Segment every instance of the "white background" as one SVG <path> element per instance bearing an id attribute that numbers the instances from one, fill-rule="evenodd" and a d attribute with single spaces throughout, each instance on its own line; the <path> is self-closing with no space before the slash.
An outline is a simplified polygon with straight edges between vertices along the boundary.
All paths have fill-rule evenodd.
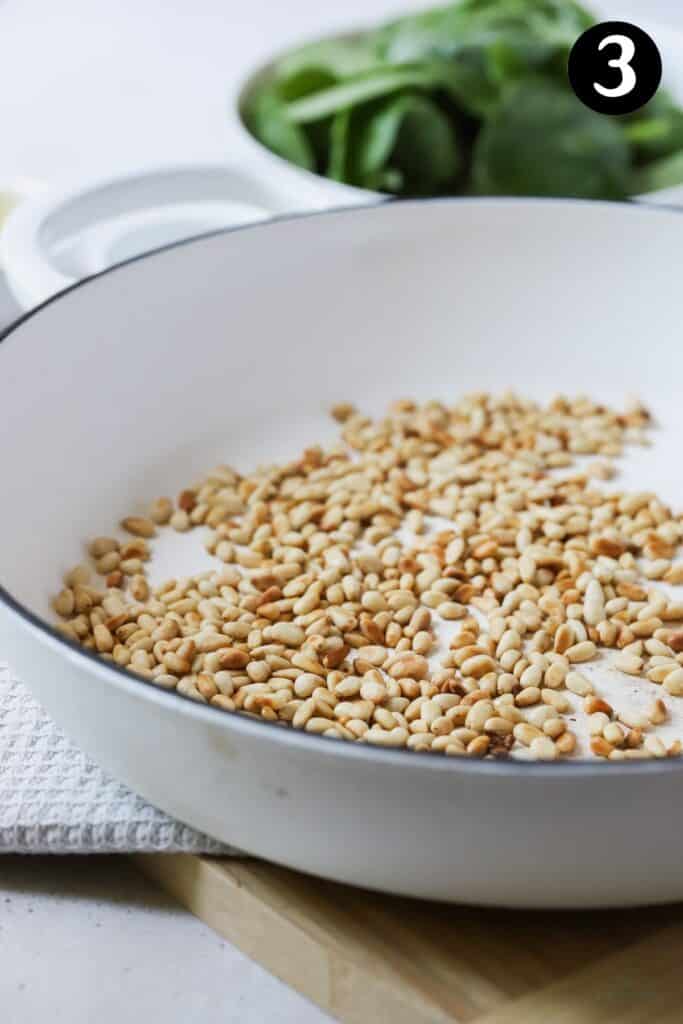
<path id="1" fill-rule="evenodd" d="M 253 64 L 293 41 L 421 5 L 403 0 L 248 0 L 29 0 L 0 0 L 0 183 L 23 175 L 58 185 L 166 160 L 239 159 L 239 143 L 228 131 L 226 113 L 231 91 Z M 0 1007 L 7 1024 L 32 1024 L 42 1018 L 68 1024 L 83 1024 L 162 1019 L 171 1024 L 313 1024 L 327 1019 L 141 880 L 123 859 L 0 858 Z M 683 4 L 678 0 L 605 0 L 594 7 L 614 18 L 658 20 L 683 27 Z M 0 286 L 0 324 L 13 316 L 13 308 Z"/>

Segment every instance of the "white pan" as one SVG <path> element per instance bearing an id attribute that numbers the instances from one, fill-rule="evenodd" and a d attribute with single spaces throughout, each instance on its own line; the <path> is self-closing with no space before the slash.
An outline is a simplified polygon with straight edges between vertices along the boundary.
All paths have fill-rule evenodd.
<path id="1" fill-rule="evenodd" d="M 202 706 L 137 679 L 75 648 L 51 630 L 48 599 L 63 571 L 82 558 L 82 543 L 160 494 L 175 493 L 221 460 L 244 467 L 298 453 L 305 444 L 331 439 L 335 431 L 325 412 L 333 401 L 350 398 L 372 413 L 397 396 L 453 398 L 469 390 L 514 388 L 534 396 L 585 391 L 617 402 L 633 391 L 651 404 L 660 424 L 655 447 L 627 458 L 623 486 L 657 490 L 676 507 L 683 507 L 680 443 L 683 420 L 680 255 L 683 245 L 683 218 L 671 210 L 566 201 L 451 200 L 393 204 L 273 222 L 176 245 L 116 267 L 50 300 L 10 329 L 0 345 L 1 453 L 0 650 L 68 734 L 106 769 L 165 811 L 251 853 L 312 873 L 377 889 L 455 901 L 513 906 L 578 907 L 669 901 L 683 898 L 683 760 L 620 764 L 482 762 L 383 750 L 303 734 Z M 198 567 L 195 548 L 175 553 L 178 575 Z M 171 572 L 162 555 L 154 571 Z"/>

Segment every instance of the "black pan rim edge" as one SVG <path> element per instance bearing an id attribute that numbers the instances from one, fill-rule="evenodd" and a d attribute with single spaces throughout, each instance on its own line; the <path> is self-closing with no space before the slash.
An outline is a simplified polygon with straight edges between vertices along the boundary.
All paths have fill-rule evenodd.
<path id="1" fill-rule="evenodd" d="M 334 738 L 308 734 L 267 721 L 256 722 L 237 712 L 228 712 L 208 705 L 201 705 L 176 691 L 161 690 L 150 681 L 100 657 L 70 640 L 16 599 L 0 581 L 0 602 L 27 624 L 42 635 L 83 659 L 85 665 L 92 663 L 114 682 L 136 683 L 160 700 L 176 701 L 179 708 L 184 705 L 208 716 L 207 721 L 237 720 L 239 730 L 255 737 L 264 737 L 264 727 L 273 735 L 304 750 L 309 746 L 329 755 L 337 754 L 366 760 L 405 765 L 412 762 L 416 771 L 420 766 L 460 772 L 517 778 L 522 775 L 594 778 L 606 772 L 628 775 L 656 775 L 683 771 L 683 758 L 621 761 L 609 766 L 590 759 L 527 762 L 510 758 L 480 759 L 461 757 L 450 758 L 439 752 L 428 751 L 419 754 L 405 749 L 393 750 L 372 745 L 340 741 Z M 435 197 L 426 199 L 382 200 L 362 205 L 338 206 L 324 210 L 280 215 L 252 224 L 216 229 L 163 245 L 144 253 L 135 255 L 78 281 L 19 316 L 0 332 L 0 344 L 10 339 L 24 323 L 38 316 L 45 309 L 73 292 L 139 261 L 151 259 L 167 251 L 208 241 L 221 236 L 263 230 L 274 226 L 340 215 L 370 216 L 387 207 L 430 205 L 535 205 L 584 206 L 639 211 L 646 214 L 681 213 L 681 208 L 674 205 L 542 197 Z"/>

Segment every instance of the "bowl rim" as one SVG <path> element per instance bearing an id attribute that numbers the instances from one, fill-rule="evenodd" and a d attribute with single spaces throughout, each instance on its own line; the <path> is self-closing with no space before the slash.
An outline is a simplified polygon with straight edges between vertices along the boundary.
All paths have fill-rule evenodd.
<path id="1" fill-rule="evenodd" d="M 103 682 L 114 684 L 131 695 L 173 707 L 208 724 L 239 732 L 248 738 L 274 741 L 301 751 L 308 749 L 327 755 L 406 767 L 413 764 L 413 771 L 449 771 L 517 779 L 521 776 L 596 779 L 608 771 L 611 777 L 669 774 L 683 771 L 683 757 L 659 758 L 617 762 L 613 765 L 587 758 L 529 761 L 507 758 L 484 759 L 446 756 L 442 752 L 426 751 L 417 756 L 414 750 L 386 748 L 311 734 L 269 721 L 255 721 L 242 714 L 200 704 L 175 690 L 166 690 L 70 640 L 11 593 L 0 580 L 0 605 L 29 632 L 36 632 L 38 639 L 80 669 L 94 669 Z M 296 214 L 286 214 L 252 224 L 216 229 L 169 243 L 145 253 L 138 254 L 76 282 L 18 317 L 0 332 L 0 346 L 10 340 L 25 323 L 40 316 L 45 309 L 76 291 L 139 262 L 153 259 L 171 250 L 199 245 L 219 237 L 279 229 L 303 221 L 341 217 L 395 216 L 402 207 L 411 209 L 423 205 L 483 207 L 570 206 L 644 216 L 681 215 L 681 209 L 674 206 L 564 198 L 528 197 L 469 197 L 449 196 L 337 207 Z"/>

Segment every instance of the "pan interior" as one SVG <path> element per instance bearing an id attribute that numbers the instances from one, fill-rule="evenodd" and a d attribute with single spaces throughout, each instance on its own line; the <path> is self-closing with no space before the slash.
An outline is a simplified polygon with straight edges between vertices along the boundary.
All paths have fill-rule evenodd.
<path id="1" fill-rule="evenodd" d="M 49 600 L 62 573 L 82 557 L 85 538 L 109 533 L 123 515 L 143 511 L 150 500 L 192 484 L 215 464 L 227 461 L 241 470 L 296 455 L 307 444 L 332 441 L 338 430 L 327 414 L 333 401 L 351 400 L 368 414 L 379 414 L 396 397 L 454 399 L 471 390 L 514 390 L 532 397 L 585 393 L 618 404 L 635 394 L 651 406 L 657 420 L 653 447 L 628 451 L 617 487 L 656 491 L 676 508 L 683 505 L 680 441 L 683 414 L 677 382 L 683 378 L 678 260 L 683 222 L 677 213 L 622 205 L 545 201 L 408 202 L 299 218 L 201 238 L 122 265 L 53 300 L 10 332 L 0 347 L 0 403 L 7 435 L 0 454 L 5 499 L 0 506 L 4 542 L 0 583 L 10 595 L 36 615 L 50 619 Z M 184 574 L 212 564 L 195 534 L 162 542 L 152 568 L 155 579 Z"/>

